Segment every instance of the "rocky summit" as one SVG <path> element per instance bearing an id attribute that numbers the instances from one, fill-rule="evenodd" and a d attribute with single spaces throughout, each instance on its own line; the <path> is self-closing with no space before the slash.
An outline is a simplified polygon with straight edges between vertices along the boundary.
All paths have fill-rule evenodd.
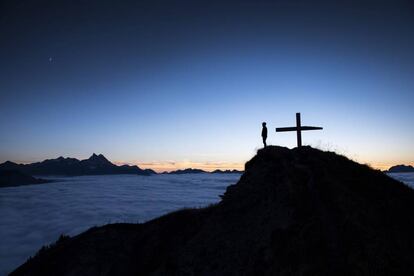
<path id="1" fill-rule="evenodd" d="M 42 248 L 36 255 L 14 271 L 11 275 L 414 275 L 414 190 L 382 173 L 331 152 L 325 152 L 309 147 L 290 149 L 272 146 L 258 151 L 257 155 L 245 164 L 245 172 L 237 184 L 228 187 L 219 204 L 200 209 L 186 209 L 171 213 L 143 224 L 111 224 L 91 229 L 75 237 L 62 237 L 55 244 Z"/>

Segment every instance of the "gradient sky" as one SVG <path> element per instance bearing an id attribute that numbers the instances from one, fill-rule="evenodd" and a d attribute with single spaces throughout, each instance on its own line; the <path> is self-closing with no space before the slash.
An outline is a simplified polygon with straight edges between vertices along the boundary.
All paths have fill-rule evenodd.
<path id="1" fill-rule="evenodd" d="M 208 168 L 242 168 L 261 146 L 261 122 L 266 120 L 269 130 L 268 144 L 292 147 L 296 145 L 296 133 L 275 133 L 274 128 L 295 125 L 295 112 L 302 112 L 302 125 L 322 126 L 325 130 L 304 132 L 302 143 L 343 154 L 357 161 L 383 169 L 396 164 L 414 164 L 414 5 L 407 1 L 110 1 L 24 1 L 10 0 L 0 3 L 0 162 L 8 160 L 26 163 L 61 156 L 85 159 L 94 152 L 103 154 L 110 160 L 119 164 L 128 163 L 161 170 L 188 167 Z"/>

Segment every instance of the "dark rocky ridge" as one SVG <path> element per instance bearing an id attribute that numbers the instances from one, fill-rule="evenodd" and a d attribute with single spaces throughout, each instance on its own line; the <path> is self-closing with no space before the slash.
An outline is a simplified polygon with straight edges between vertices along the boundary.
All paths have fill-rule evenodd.
<path id="1" fill-rule="evenodd" d="M 172 171 L 170 172 L 165 173 L 168 174 L 194 174 L 205 173 L 209 173 L 205 171 L 200 169 L 187 168 L 185 169 Z"/>
<path id="2" fill-rule="evenodd" d="M 218 169 L 213 171 L 210 173 L 217 174 L 231 174 L 235 173 L 236 174 L 240 174 L 244 173 L 244 171 L 240 171 L 235 169 L 231 170 L 230 169 L 224 170 L 223 170 Z"/>
<path id="3" fill-rule="evenodd" d="M 404 165 L 397 165 L 389 168 L 388 173 L 399 173 L 414 172 L 414 167 L 409 165 L 408 166 Z"/>
<path id="4" fill-rule="evenodd" d="M 308 147 L 290 149 L 278 147 L 266 147 L 245 165 L 245 172 L 237 184 L 228 187 L 220 203 L 206 208 L 181 210 L 142 224 L 113 224 L 91 229 L 73 238 L 63 238 L 49 248 L 45 248 L 15 271 L 11 275 L 414 275 L 414 215 L 414 190 L 380 172 L 354 162 L 330 152 L 324 152 Z"/>
<path id="5" fill-rule="evenodd" d="M 223 170 L 217 169 L 211 172 L 202 170 L 202 169 L 187 168 L 185 169 L 176 170 L 169 172 L 164 172 L 161 174 L 197 174 L 202 173 L 221 174 L 228 174 L 239 173 L 239 174 L 243 173 L 243 171 L 233 170 Z"/>
<path id="6" fill-rule="evenodd" d="M 120 166 L 114 165 L 101 154 L 97 155 L 94 153 L 89 159 L 81 160 L 73 158 L 65 158 L 61 157 L 54 159 L 48 159 L 43 161 L 30 164 L 18 164 L 8 161 L 0 165 L 0 170 L 12 170 L 19 171 L 26 174 L 33 175 L 65 175 L 69 176 L 86 175 L 97 175 L 120 174 L 129 174 L 148 175 L 155 174 L 154 170 L 147 169 L 143 170 L 137 166 L 130 166 L 126 165 Z"/>
<path id="7" fill-rule="evenodd" d="M 0 187 L 7 187 L 20 186 L 27 185 L 40 184 L 52 182 L 50 180 L 46 180 L 32 177 L 32 176 L 23 173 L 19 171 L 11 170 L 3 170 L 5 171 L 0 171 Z"/>

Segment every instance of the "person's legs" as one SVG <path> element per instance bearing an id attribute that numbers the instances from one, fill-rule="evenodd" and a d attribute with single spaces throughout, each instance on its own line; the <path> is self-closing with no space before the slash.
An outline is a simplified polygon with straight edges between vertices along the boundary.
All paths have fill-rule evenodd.
<path id="1" fill-rule="evenodd" d="M 267 137 L 262 137 L 264 146 L 265 148 L 267 146 L 266 141 Z"/>

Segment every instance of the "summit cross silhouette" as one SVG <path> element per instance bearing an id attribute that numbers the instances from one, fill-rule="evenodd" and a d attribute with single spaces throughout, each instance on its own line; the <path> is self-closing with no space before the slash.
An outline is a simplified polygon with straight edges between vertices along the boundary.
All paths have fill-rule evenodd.
<path id="1" fill-rule="evenodd" d="M 296 113 L 296 127 L 284 127 L 276 128 L 276 132 L 297 131 L 297 147 L 301 147 L 302 145 L 301 131 L 310 130 L 320 130 L 324 129 L 321 127 L 305 126 L 301 126 L 301 117 L 300 113 Z"/>

